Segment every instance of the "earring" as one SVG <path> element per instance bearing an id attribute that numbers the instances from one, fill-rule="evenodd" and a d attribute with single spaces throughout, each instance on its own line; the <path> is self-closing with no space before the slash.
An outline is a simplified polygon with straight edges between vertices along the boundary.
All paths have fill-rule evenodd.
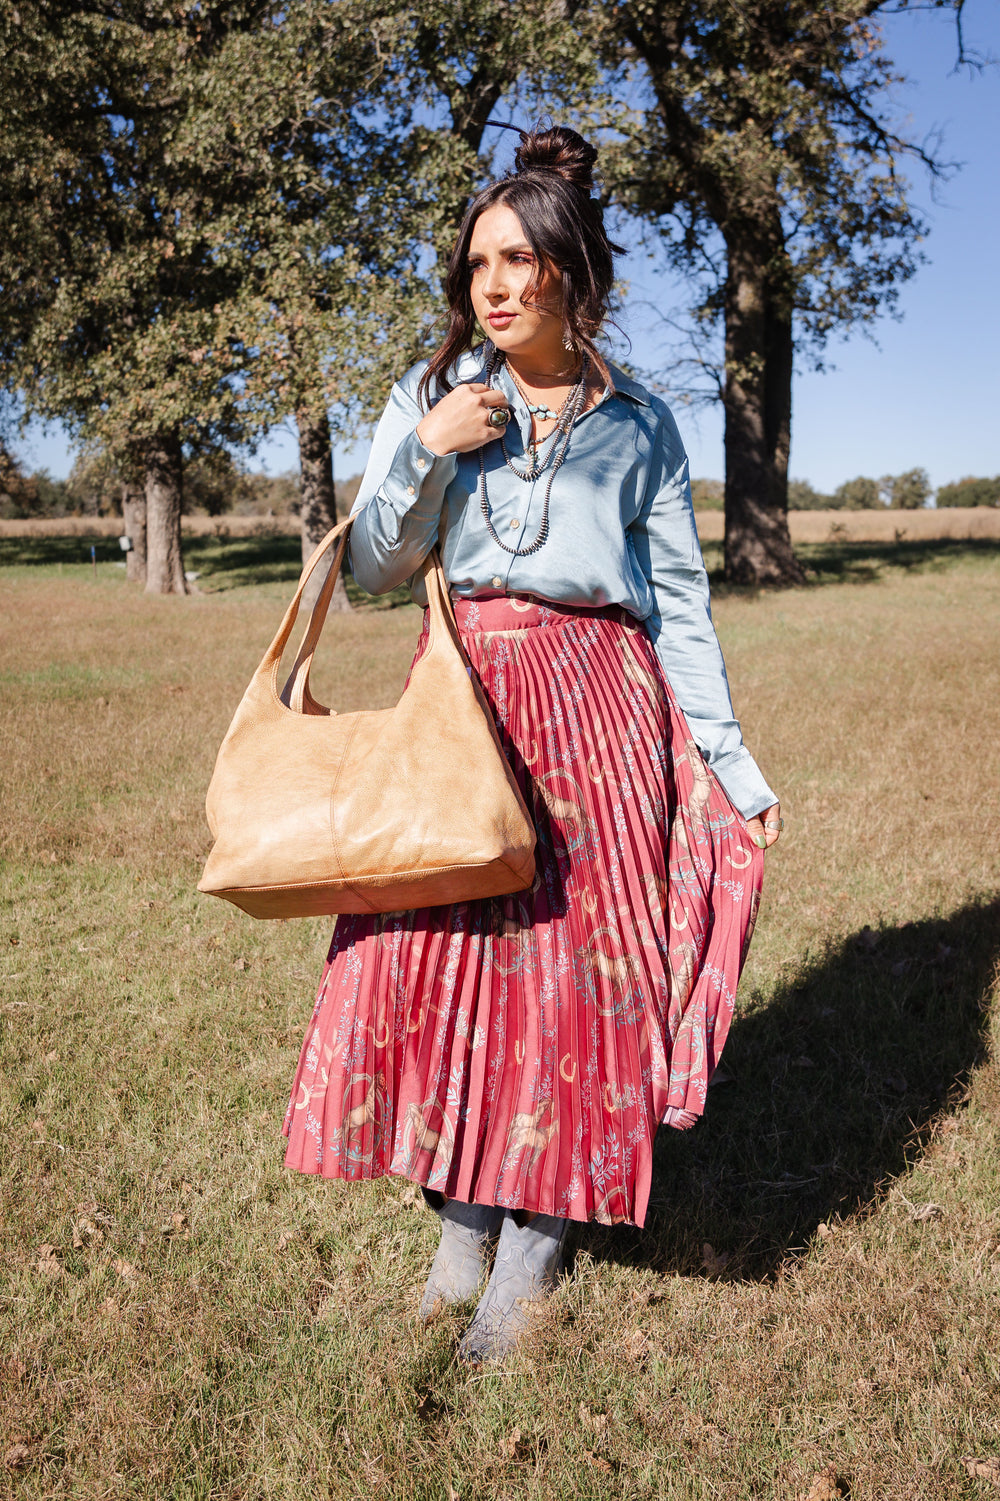
<path id="1" fill-rule="evenodd" d="M 565 335 L 562 341 L 564 347 L 569 352 L 575 352 L 576 348 L 575 344 L 571 338 Z"/>

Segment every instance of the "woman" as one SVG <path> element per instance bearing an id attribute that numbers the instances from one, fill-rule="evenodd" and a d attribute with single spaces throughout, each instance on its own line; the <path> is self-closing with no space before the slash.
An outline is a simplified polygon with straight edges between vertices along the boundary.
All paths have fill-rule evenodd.
<path id="1" fill-rule="evenodd" d="M 596 151 L 574 132 L 560 128 L 522 137 L 513 172 L 477 195 L 466 214 L 446 278 L 451 323 L 441 348 L 394 386 L 356 503 L 350 555 L 357 582 L 379 594 L 412 577 L 438 537 L 461 633 L 538 830 L 536 882 L 528 894 L 386 916 L 339 918 L 286 1118 L 288 1166 L 337 1178 L 401 1174 L 419 1183 L 441 1217 L 442 1237 L 420 1308 L 424 1316 L 472 1296 L 493 1268 L 459 1352 L 471 1362 L 503 1356 L 527 1324 L 532 1303 L 553 1287 L 570 1220 L 643 1223 L 649 1194 L 653 1137 L 661 1121 L 685 1129 L 697 1120 L 726 1034 L 759 894 L 763 850 L 780 832 L 779 804 L 742 743 L 711 618 L 682 445 L 667 407 L 604 360 L 595 344 L 613 289 L 613 254 L 591 186 Z"/>

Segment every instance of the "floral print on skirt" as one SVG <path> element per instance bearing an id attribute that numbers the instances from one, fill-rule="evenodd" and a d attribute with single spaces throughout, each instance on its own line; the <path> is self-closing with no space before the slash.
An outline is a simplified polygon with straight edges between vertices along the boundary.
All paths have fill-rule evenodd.
<path id="1" fill-rule="evenodd" d="M 458 1199 L 606 1223 L 643 1223 L 649 1197 L 654 1133 L 670 1107 L 699 1115 L 729 1028 L 736 986 L 758 907 L 764 858 L 694 743 L 643 627 L 619 608 L 573 609 L 507 596 L 455 601 L 464 647 L 494 710 L 501 737 L 538 831 L 534 888 L 517 895 L 399 913 L 339 916 L 285 1116 L 288 1167 L 350 1180 L 397 1174 Z"/>

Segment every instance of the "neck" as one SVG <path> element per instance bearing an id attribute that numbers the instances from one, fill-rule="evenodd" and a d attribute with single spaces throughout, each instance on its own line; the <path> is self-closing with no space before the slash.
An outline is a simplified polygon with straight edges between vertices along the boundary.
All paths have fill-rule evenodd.
<path id="1" fill-rule="evenodd" d="M 515 376 L 526 383 L 539 386 L 564 384 L 575 381 L 579 376 L 581 367 L 579 359 L 575 352 L 564 352 L 562 359 L 554 358 L 550 361 L 540 358 L 526 360 L 519 356 L 506 356 L 506 361 Z"/>

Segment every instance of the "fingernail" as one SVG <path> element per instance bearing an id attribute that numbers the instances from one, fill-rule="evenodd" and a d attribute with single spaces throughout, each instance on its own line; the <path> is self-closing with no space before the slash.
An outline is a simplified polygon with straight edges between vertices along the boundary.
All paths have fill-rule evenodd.
<path id="1" fill-rule="evenodd" d="M 766 848 L 766 837 L 762 835 L 755 836 L 755 841 L 758 846 L 762 850 Z"/>

